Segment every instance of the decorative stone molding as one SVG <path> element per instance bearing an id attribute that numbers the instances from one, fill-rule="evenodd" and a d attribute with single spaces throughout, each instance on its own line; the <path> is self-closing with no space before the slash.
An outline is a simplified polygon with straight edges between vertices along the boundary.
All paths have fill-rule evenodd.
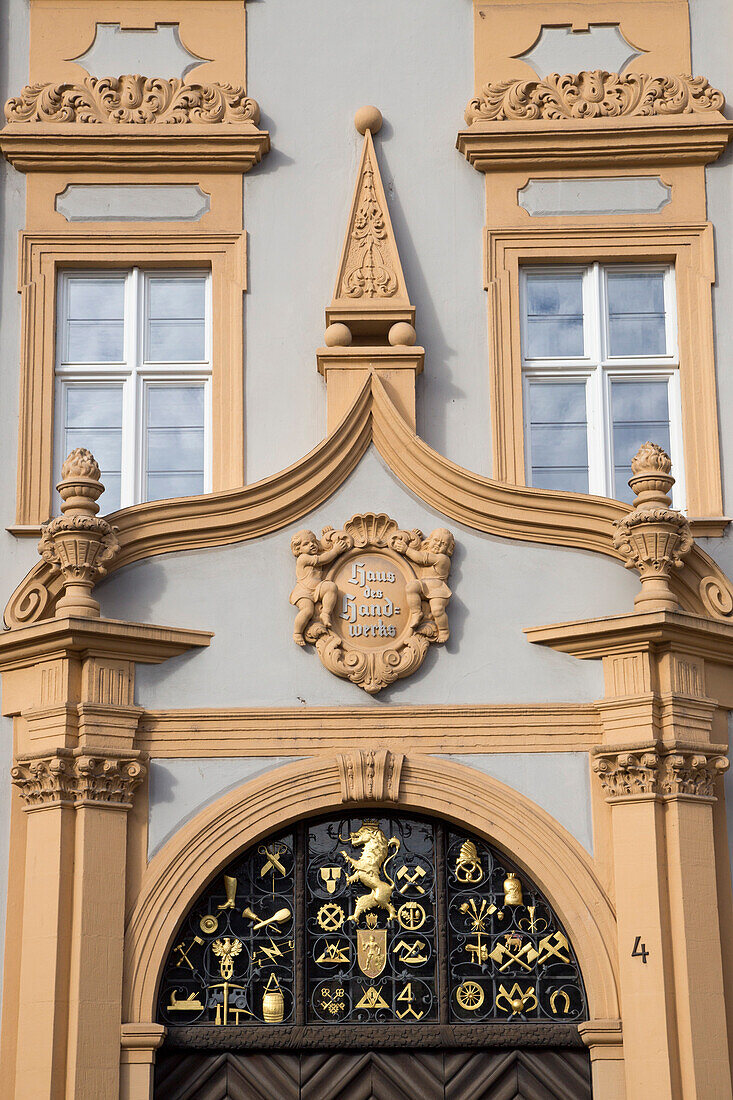
<path id="1" fill-rule="evenodd" d="M 592 752 L 592 769 L 598 776 L 607 801 L 644 796 L 682 796 L 711 800 L 715 799 L 715 780 L 726 772 L 730 764 L 723 745 L 694 746 L 682 744 L 668 748 L 656 742 L 649 745 L 631 749 L 607 749 L 602 747 Z"/>
<path id="2" fill-rule="evenodd" d="M 410 428 L 383 382 L 375 375 L 366 378 L 352 406 L 337 428 L 298 463 L 253 485 L 190 500 L 151 502 L 124 509 L 115 515 L 121 551 L 108 565 L 108 572 L 158 554 L 216 546 L 259 537 L 292 524 L 330 497 L 352 472 L 372 440 L 386 464 L 404 485 L 432 508 L 476 531 L 527 542 L 575 547 L 621 559 L 613 544 L 614 522 L 624 517 L 627 508 L 621 502 L 583 495 L 549 492 L 487 478 L 458 466 L 428 446 Z M 696 544 L 670 581 L 685 610 L 722 621 L 733 615 L 733 587 L 719 566 Z M 7 627 L 19 627 L 52 617 L 62 586 L 60 574 L 43 561 L 32 569 L 13 593 L 4 611 Z"/>
<path id="3" fill-rule="evenodd" d="M 247 97 L 244 88 L 226 84 L 185 83 L 180 79 L 149 78 L 139 75 L 124 75 L 117 78 L 86 77 L 81 84 L 60 83 L 40 83 L 26 86 L 19 95 L 8 100 L 5 106 L 5 116 L 8 124 L 34 122 L 38 123 L 127 124 L 250 123 L 256 127 L 260 117 L 259 106 L 255 100 Z"/>
<path id="4" fill-rule="evenodd" d="M 136 753 L 122 756 L 108 753 L 99 756 L 60 750 L 55 754 L 17 759 L 11 770 L 11 781 L 19 790 L 27 811 L 43 809 L 58 805 L 102 805 L 128 810 L 132 805 L 133 793 L 145 777 L 146 769 L 142 762 L 143 753 Z"/>
<path id="5" fill-rule="evenodd" d="M 340 773 L 342 802 L 354 801 L 397 802 L 399 798 L 401 773 L 404 757 L 403 753 L 394 753 L 386 749 L 380 750 L 355 750 L 346 754 L 340 754 L 336 757 Z"/>
<path id="6" fill-rule="evenodd" d="M 626 568 L 636 568 L 640 573 L 642 589 L 635 598 L 635 606 L 643 610 L 677 610 L 679 605 L 670 587 L 669 579 L 672 568 L 682 568 L 682 558 L 692 549 L 693 541 L 689 521 L 683 514 L 671 508 L 668 493 L 675 481 L 671 474 L 671 460 L 664 450 L 654 443 L 648 442 L 641 446 L 631 462 L 633 476 L 628 483 L 637 497 L 636 507 L 615 524 L 614 546 L 625 560 Z"/>
<path id="7" fill-rule="evenodd" d="M 441 527 L 425 539 L 419 530 L 403 531 L 386 513 L 353 515 L 340 531 L 326 526 L 320 539 L 310 530 L 298 531 L 291 539 L 291 550 L 296 559 L 296 584 L 289 597 L 298 610 L 294 626 L 294 640 L 298 645 L 313 644 L 324 666 L 335 675 L 348 679 L 372 695 L 421 667 L 431 642 L 445 642 L 450 635 L 446 608 L 452 592 L 447 584 L 454 547 L 453 534 Z"/>
<path id="8" fill-rule="evenodd" d="M 84 448 L 77 448 L 68 455 L 62 467 L 62 479 L 56 487 L 62 499 L 62 515 L 42 525 L 42 536 L 38 546 L 39 555 L 54 569 L 59 571 L 63 579 L 64 594 L 57 604 L 56 613 L 98 618 L 100 614 L 99 603 L 91 597 L 91 591 L 98 579 L 106 573 L 105 564 L 113 558 L 119 548 L 115 528 L 96 514 L 99 510 L 97 500 L 104 490 L 100 480 L 100 469 L 91 452 Z"/>
<path id="9" fill-rule="evenodd" d="M 577 74 L 550 74 L 545 79 L 504 81 L 496 84 L 485 84 L 479 96 L 470 101 L 465 113 L 465 120 L 469 126 L 482 121 L 546 120 L 608 118 L 627 116 L 677 115 L 721 111 L 725 102 L 723 94 L 709 85 L 706 78 L 683 75 L 652 76 L 634 73 L 619 74 L 596 70 Z"/>

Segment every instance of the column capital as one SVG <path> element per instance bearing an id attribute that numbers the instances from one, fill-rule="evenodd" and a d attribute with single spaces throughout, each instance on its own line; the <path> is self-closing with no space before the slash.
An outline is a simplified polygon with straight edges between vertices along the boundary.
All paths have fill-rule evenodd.
<path id="1" fill-rule="evenodd" d="M 607 801 L 612 802 L 662 798 L 666 800 L 676 797 L 707 802 L 715 801 L 715 780 L 729 768 L 725 745 L 682 743 L 667 744 L 657 741 L 634 746 L 599 747 L 592 752 L 592 768 L 599 779 Z"/>
<path id="2" fill-rule="evenodd" d="M 54 752 L 17 758 L 11 770 L 11 781 L 19 790 L 27 812 L 61 806 L 101 806 L 124 810 L 131 808 L 134 792 L 145 777 L 147 755 L 141 752 L 120 753 L 106 752 L 92 755 L 77 750 L 60 749 Z"/>

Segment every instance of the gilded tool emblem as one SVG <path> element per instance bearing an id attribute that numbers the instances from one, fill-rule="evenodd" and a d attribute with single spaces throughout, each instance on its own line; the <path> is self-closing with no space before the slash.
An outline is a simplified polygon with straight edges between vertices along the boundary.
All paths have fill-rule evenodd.
<path id="1" fill-rule="evenodd" d="M 176 997 L 177 989 L 171 990 L 171 1000 L 167 1007 L 168 1011 L 186 1011 L 203 1010 L 204 1006 L 198 998 L 196 991 L 192 992 L 189 997 L 183 1000 L 178 1000 Z"/>
<path id="2" fill-rule="evenodd" d="M 370 1009 L 383 1008 L 389 1009 L 388 1004 L 381 995 L 381 987 L 370 986 L 365 990 L 364 994 L 360 1000 L 355 1006 L 355 1008 L 366 1008 Z"/>
<path id="3" fill-rule="evenodd" d="M 385 929 L 375 929 L 371 928 L 366 930 L 361 929 L 357 930 L 357 959 L 360 970 L 369 978 L 375 978 L 381 974 L 386 964 L 387 958 L 386 941 L 387 933 Z"/>
<path id="4" fill-rule="evenodd" d="M 484 992 L 482 988 L 478 983 L 471 981 L 465 981 L 456 989 L 456 998 L 460 1007 L 467 1011 L 475 1011 L 479 1009 L 484 1000 Z"/>
<path id="5" fill-rule="evenodd" d="M 260 945 L 259 950 L 252 954 L 252 966 L 273 965 L 277 965 L 276 960 L 285 957 L 285 952 L 289 951 L 293 950 L 293 940 L 288 940 L 285 944 L 277 945 L 269 935 L 268 938 L 271 946 Z M 280 948 L 284 947 L 285 951 Z"/>
<path id="6" fill-rule="evenodd" d="M 532 933 L 539 933 L 547 930 L 549 926 L 548 921 L 544 918 L 535 916 L 537 906 L 528 906 L 527 909 L 529 916 L 518 921 L 518 926 L 525 931 Z"/>
<path id="7" fill-rule="evenodd" d="M 337 940 L 336 943 L 327 943 L 322 953 L 316 960 L 317 963 L 326 964 L 349 963 L 350 959 L 349 957 L 350 945 L 348 942 L 344 942 L 343 947 L 341 940 Z"/>
<path id="8" fill-rule="evenodd" d="M 235 902 L 237 887 L 237 878 L 224 875 L 224 883 L 227 901 L 217 907 L 220 910 L 233 909 L 235 906 Z"/>
<path id="9" fill-rule="evenodd" d="M 214 934 L 218 928 L 218 918 L 210 913 L 201 918 L 199 924 L 201 931 L 209 935 Z"/>
<path id="10" fill-rule="evenodd" d="M 432 642 L 445 642 L 450 635 L 447 608 L 452 593 L 448 585 L 455 537 L 442 527 L 425 538 L 419 530 L 401 531 L 396 522 L 384 514 L 367 513 L 353 516 L 340 531 L 324 526 L 320 538 L 311 530 L 298 531 L 291 539 L 291 551 L 296 560 L 296 582 L 289 599 L 297 608 L 293 638 L 298 645 L 314 644 L 324 666 L 336 675 L 348 679 L 371 694 L 419 669 Z"/>
<path id="11" fill-rule="evenodd" d="M 344 911 L 340 905 L 333 903 L 325 903 L 319 910 L 317 914 L 317 922 L 324 931 L 336 931 L 343 925 L 345 917 Z"/>
<path id="12" fill-rule="evenodd" d="M 422 867 L 418 865 L 413 872 L 410 872 L 407 866 L 403 865 L 396 874 L 396 880 L 403 880 L 404 885 L 401 886 L 401 890 L 404 891 L 412 886 L 418 893 L 424 894 L 425 890 L 419 883 L 420 879 L 424 878 L 426 873 Z"/>
<path id="13" fill-rule="evenodd" d="M 455 875 L 458 881 L 467 884 L 476 884 L 482 879 L 483 873 L 476 845 L 473 841 L 465 840 L 461 846 L 455 867 Z"/>
<path id="14" fill-rule="evenodd" d="M 179 966 L 188 965 L 191 970 L 195 969 L 193 964 L 187 955 L 196 944 L 202 945 L 204 941 L 200 937 L 195 936 L 187 948 L 184 941 L 173 949 L 180 954 L 180 957 L 177 964 Z"/>
<path id="15" fill-rule="evenodd" d="M 354 847 L 363 847 L 363 852 L 359 859 L 355 859 L 342 849 L 340 853 L 353 869 L 353 873 L 346 877 L 346 885 L 352 885 L 358 882 L 370 892 L 357 898 L 354 913 L 347 919 L 357 924 L 362 914 L 376 907 L 387 910 L 389 922 L 398 916 L 391 899 L 395 882 L 384 872 L 384 879 L 380 877 L 384 865 L 395 856 L 400 847 L 400 841 L 393 837 L 388 840 L 377 822 L 365 821 L 358 830 L 349 835 L 348 842 Z M 395 849 L 390 857 L 388 853 L 391 848 Z M 342 841 L 347 838 L 339 837 Z"/>
<path id="16" fill-rule="evenodd" d="M 400 963 L 413 966 L 422 964 L 428 961 L 428 955 L 422 953 L 426 946 L 423 940 L 418 939 L 411 943 L 407 943 L 403 938 L 397 945 L 392 948 L 392 953 L 400 952 L 397 959 Z"/>
<path id="17" fill-rule="evenodd" d="M 274 923 L 281 924 L 287 922 L 292 915 L 291 910 L 286 907 L 281 908 L 268 918 L 260 918 L 251 908 L 247 906 L 242 910 L 242 916 L 247 918 L 253 921 L 253 932 Z"/>
<path id="18" fill-rule="evenodd" d="M 265 862 L 260 870 L 260 877 L 264 877 L 267 873 L 271 871 L 274 877 L 275 870 L 285 877 L 287 872 L 279 857 L 288 849 L 281 845 L 274 845 L 270 848 L 263 846 L 258 847 L 258 853 L 266 857 Z"/>
<path id="19" fill-rule="evenodd" d="M 424 924 L 426 917 L 426 913 L 423 907 L 416 902 L 410 901 L 402 905 L 398 911 L 397 915 L 400 925 L 404 928 L 411 931 L 419 929 Z"/>
<path id="20" fill-rule="evenodd" d="M 342 868 L 335 866 L 320 867 L 319 875 L 327 892 L 331 894 L 335 893 L 341 874 Z"/>
<path id="21" fill-rule="evenodd" d="M 504 985 L 500 986 L 495 1002 L 496 1007 L 503 1012 L 509 1012 L 512 1016 L 536 1010 L 539 1002 L 531 985 L 524 992 L 516 982 L 508 992 Z M 501 1001 L 505 1001 L 506 1007 L 502 1006 Z"/>
<path id="22" fill-rule="evenodd" d="M 474 931 L 484 931 L 486 923 L 489 917 L 496 913 L 498 914 L 497 919 L 502 921 L 503 917 L 503 911 L 497 909 L 495 905 L 486 899 L 480 899 L 480 903 L 477 907 L 477 899 L 472 897 L 460 905 L 459 911 L 466 915 L 471 923 L 471 929 Z"/>

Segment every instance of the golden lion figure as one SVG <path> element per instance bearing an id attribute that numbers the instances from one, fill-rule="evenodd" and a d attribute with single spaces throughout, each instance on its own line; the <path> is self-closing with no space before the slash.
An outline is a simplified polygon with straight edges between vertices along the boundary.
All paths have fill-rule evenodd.
<path id="1" fill-rule="evenodd" d="M 364 822 L 357 831 L 350 834 L 348 840 L 353 847 L 364 847 L 360 859 L 355 859 L 342 849 L 340 853 L 353 869 L 353 874 L 347 876 L 346 883 L 351 885 L 358 882 L 370 891 L 357 899 L 354 912 L 348 919 L 357 923 L 361 914 L 375 907 L 387 909 L 389 922 L 397 918 L 397 914 L 391 900 L 395 882 L 384 872 L 384 879 L 379 876 L 387 860 L 394 858 L 400 847 L 400 841 L 393 837 L 388 841 L 384 833 L 376 823 Z M 388 856 L 389 849 L 394 847 L 394 852 Z M 347 840 L 340 835 L 339 839 Z"/>

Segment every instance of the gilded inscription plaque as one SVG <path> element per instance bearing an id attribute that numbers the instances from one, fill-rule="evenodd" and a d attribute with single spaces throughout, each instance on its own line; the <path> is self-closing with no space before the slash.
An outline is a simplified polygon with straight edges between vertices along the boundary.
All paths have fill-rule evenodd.
<path id="1" fill-rule="evenodd" d="M 371 694 L 420 668 L 431 642 L 445 642 L 449 636 L 447 608 L 451 593 L 448 583 L 454 540 L 451 532 L 441 527 L 425 538 L 419 530 L 404 531 L 387 514 L 354 515 L 340 531 L 325 526 L 319 539 L 311 530 L 299 531 L 290 542 L 296 562 L 296 583 L 289 600 L 297 609 L 293 638 L 298 645 L 314 644 L 322 663 L 334 674 L 347 678 Z"/>

